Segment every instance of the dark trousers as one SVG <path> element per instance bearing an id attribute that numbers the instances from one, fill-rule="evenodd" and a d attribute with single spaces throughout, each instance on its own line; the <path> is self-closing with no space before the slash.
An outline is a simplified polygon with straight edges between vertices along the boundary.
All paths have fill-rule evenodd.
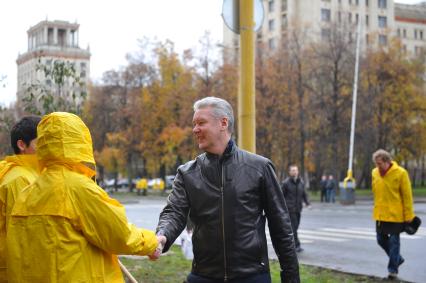
<path id="1" fill-rule="evenodd" d="M 320 197 L 321 202 L 325 202 L 327 201 L 326 196 L 326 189 L 324 188 L 322 189 L 321 190 L 321 199 Z"/>
<path id="2" fill-rule="evenodd" d="M 398 234 L 389 234 L 377 233 L 377 241 L 378 243 L 386 253 L 387 254 L 389 258 L 388 267 L 388 272 L 393 273 L 398 273 L 398 268 L 399 266 L 404 260 L 400 254 L 400 235 Z"/>
<path id="3" fill-rule="evenodd" d="M 271 283 L 271 278 L 269 273 L 260 273 L 262 274 L 257 274 L 242 278 L 227 280 L 226 282 L 233 283 Z M 187 281 L 184 283 L 222 283 L 226 281 L 220 280 L 208 278 L 197 275 L 190 273 L 187 278 Z"/>
<path id="4" fill-rule="evenodd" d="M 299 226 L 301 217 L 301 213 L 299 212 L 290 212 L 290 219 L 293 232 L 294 235 L 295 245 L 296 248 L 300 247 L 300 242 L 298 236 L 298 231 L 297 233 Z"/>

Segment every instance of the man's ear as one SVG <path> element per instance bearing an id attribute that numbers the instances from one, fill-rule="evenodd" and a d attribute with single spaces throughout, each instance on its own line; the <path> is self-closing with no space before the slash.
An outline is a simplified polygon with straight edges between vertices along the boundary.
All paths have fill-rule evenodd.
<path id="1" fill-rule="evenodd" d="M 18 139 L 17 144 L 18 149 L 19 147 L 20 153 L 26 150 L 27 146 L 23 140 L 19 140 Z"/>
<path id="2" fill-rule="evenodd" d="M 229 122 L 227 117 L 223 117 L 221 120 L 221 125 L 224 130 L 227 130 L 228 128 L 228 122 Z"/>

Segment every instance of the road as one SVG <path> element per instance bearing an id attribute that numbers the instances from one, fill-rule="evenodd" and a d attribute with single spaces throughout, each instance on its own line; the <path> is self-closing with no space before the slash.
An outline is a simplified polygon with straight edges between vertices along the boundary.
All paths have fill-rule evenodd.
<path id="1" fill-rule="evenodd" d="M 383 250 L 377 245 L 375 236 L 374 223 L 371 218 L 372 202 L 364 201 L 354 205 L 344 206 L 337 204 L 331 204 L 313 203 L 312 209 L 304 209 L 299 233 L 304 251 L 298 255 L 301 263 L 329 268 L 346 272 L 383 277 L 387 276 L 387 258 Z M 412 282 L 426 282 L 426 229 L 424 223 L 416 235 L 410 236 L 405 233 L 401 234 L 401 254 L 405 257 L 405 262 L 400 268 L 399 278 Z M 158 216 L 165 203 L 165 199 L 142 199 L 138 204 L 126 204 L 126 209 L 129 219 L 138 226 L 150 229 L 155 229 L 158 220 Z M 426 217 L 426 203 L 415 203 L 416 214 L 425 221 Z M 276 258 L 275 253 L 269 240 L 270 258 Z"/>

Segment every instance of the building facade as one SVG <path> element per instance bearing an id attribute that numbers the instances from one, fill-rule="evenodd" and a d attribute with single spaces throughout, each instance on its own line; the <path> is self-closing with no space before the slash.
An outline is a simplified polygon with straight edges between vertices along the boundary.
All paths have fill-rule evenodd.
<path id="1" fill-rule="evenodd" d="M 402 40 L 409 50 L 419 50 L 426 45 L 425 37 L 426 25 L 424 8 L 426 4 L 410 5 L 395 4 L 393 0 L 263 0 L 264 14 L 264 20 L 260 31 L 256 35 L 258 44 L 262 44 L 272 51 L 277 49 L 292 29 L 297 29 L 304 32 L 311 41 L 318 41 L 327 37 L 334 26 L 345 27 L 349 35 L 355 37 L 358 23 L 361 23 L 361 35 L 363 49 L 369 46 L 387 45 L 391 36 L 397 36 L 398 31 L 406 30 L 407 36 Z M 239 43 L 239 35 L 235 34 L 224 25 L 223 41 L 229 54 L 224 58 L 235 58 Z"/>
<path id="2" fill-rule="evenodd" d="M 408 54 L 413 55 L 420 55 L 421 52 L 425 50 L 426 46 L 426 1 L 415 5 L 395 4 L 395 11 L 396 33 L 401 40 L 404 49 Z"/>
<path id="3" fill-rule="evenodd" d="M 47 89 L 54 90 L 55 84 L 50 78 L 46 77 L 44 72 L 38 68 L 42 65 L 48 68 L 52 68 L 56 60 L 74 66 L 76 76 L 80 78 L 80 84 L 74 84 L 70 81 L 65 81 L 61 90 L 64 95 L 83 93 L 87 93 L 87 87 L 90 75 L 90 53 L 89 48 L 83 49 L 79 47 L 79 24 L 62 21 L 49 21 L 45 20 L 30 28 L 27 32 L 28 38 L 28 50 L 24 54 L 20 54 L 16 61 L 18 70 L 17 89 L 17 102 L 19 103 L 26 94 L 26 89 L 33 84 L 43 84 Z"/>

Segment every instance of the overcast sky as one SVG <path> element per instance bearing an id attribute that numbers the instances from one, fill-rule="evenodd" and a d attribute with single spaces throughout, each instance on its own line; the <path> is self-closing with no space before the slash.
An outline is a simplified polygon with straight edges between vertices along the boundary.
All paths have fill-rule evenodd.
<path id="1" fill-rule="evenodd" d="M 126 0 L 114 1 L 106 0 L 102 1 L 78 0 L 69 1 L 57 0 L 15 0 L 11 1 L 4 1 L 0 10 L 0 35 L 1 39 L 0 60 L 0 76 L 7 76 L 6 80 L 0 85 L 0 104 L 7 105 L 16 99 L 16 79 L 17 75 L 16 60 L 19 53 L 27 52 L 27 30 L 42 20 L 62 20 L 80 23 L 80 47 L 85 48 L 90 44 L 91 58 L 91 79 L 99 79 L 104 71 L 111 69 L 116 69 L 126 64 L 125 57 L 126 53 L 138 50 L 137 39 L 145 37 L 154 38 L 161 40 L 170 39 L 175 43 L 177 51 L 198 46 L 198 41 L 205 31 L 209 31 L 214 41 L 222 40 L 223 26 L 221 16 L 222 0 Z M 417 3 L 421 0 L 399 0 L 400 3 Z M 5 82 L 6 87 L 2 87 Z"/>

